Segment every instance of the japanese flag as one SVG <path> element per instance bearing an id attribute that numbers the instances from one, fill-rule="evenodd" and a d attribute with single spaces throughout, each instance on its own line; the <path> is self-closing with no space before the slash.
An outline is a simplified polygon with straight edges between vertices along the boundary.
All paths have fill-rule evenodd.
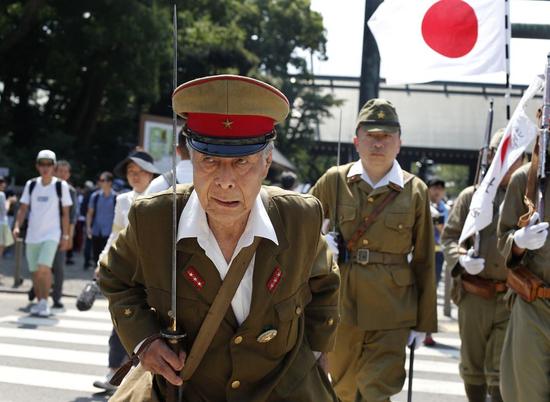
<path id="1" fill-rule="evenodd" d="M 453 80 L 462 77 L 505 71 L 505 54 L 506 34 L 504 18 L 505 12 L 505 0 L 385 0 L 378 8 L 367 23 L 376 40 L 382 61 L 381 75 L 388 84 L 420 83 L 441 80 Z"/>
<path id="2" fill-rule="evenodd" d="M 543 77 L 536 77 L 524 93 L 507 126 L 505 132 L 489 168 L 481 183 L 473 195 L 469 210 L 459 241 L 461 243 L 490 224 L 493 218 L 493 203 L 499 184 L 513 163 L 524 153 L 526 149 L 535 139 L 537 135 L 537 127 L 526 114 L 525 107 L 527 102 L 543 89 L 544 85 Z"/>

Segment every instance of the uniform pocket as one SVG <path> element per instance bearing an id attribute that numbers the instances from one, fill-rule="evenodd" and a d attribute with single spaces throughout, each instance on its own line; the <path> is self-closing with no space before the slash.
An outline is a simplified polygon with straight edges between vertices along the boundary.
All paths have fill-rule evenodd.
<path id="1" fill-rule="evenodd" d="M 414 277 L 411 270 L 409 269 L 400 269 L 396 270 L 391 270 L 391 275 L 393 280 L 396 285 L 402 287 L 409 286 L 415 283 Z"/>
<path id="2" fill-rule="evenodd" d="M 276 322 L 274 327 L 277 331 L 277 335 L 270 341 L 266 343 L 266 350 L 269 355 L 275 357 L 279 357 L 289 352 L 295 345 L 297 340 L 299 319 L 304 313 L 305 308 L 311 299 L 311 293 L 307 284 L 305 284 L 292 296 L 275 304 L 274 308 L 276 315 Z"/>

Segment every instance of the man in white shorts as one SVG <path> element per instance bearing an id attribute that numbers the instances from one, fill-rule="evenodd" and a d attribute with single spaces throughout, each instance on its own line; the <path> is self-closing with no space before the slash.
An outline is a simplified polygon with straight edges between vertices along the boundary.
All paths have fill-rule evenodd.
<path id="1" fill-rule="evenodd" d="M 29 210 L 28 223 L 25 240 L 26 246 L 26 254 L 29 270 L 32 274 L 33 284 L 38 302 L 30 308 L 31 314 L 47 317 L 51 314 L 47 301 L 52 282 L 51 268 L 57 249 L 67 250 L 70 244 L 69 227 L 69 209 L 72 203 L 67 183 L 53 176 L 56 162 L 55 152 L 48 150 L 43 150 L 38 153 L 36 161 L 36 168 L 41 176 L 27 181 L 20 201 L 21 205 L 19 209 L 13 231 L 14 237 L 19 237 L 21 225 Z"/>

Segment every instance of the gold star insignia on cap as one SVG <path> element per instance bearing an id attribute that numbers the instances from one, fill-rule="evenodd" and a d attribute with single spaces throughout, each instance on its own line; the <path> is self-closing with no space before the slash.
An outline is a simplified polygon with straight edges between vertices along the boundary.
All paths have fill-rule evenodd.
<path id="1" fill-rule="evenodd" d="M 222 123 L 224 127 L 224 128 L 229 129 L 230 129 L 233 123 L 233 121 L 232 121 L 227 118 L 222 122 Z"/>
<path id="2" fill-rule="evenodd" d="M 377 115 L 378 119 L 384 119 L 385 117 L 385 113 L 383 111 L 379 111 Z"/>
<path id="3" fill-rule="evenodd" d="M 132 310 L 128 308 L 124 309 L 124 315 L 126 316 L 130 316 L 132 314 Z"/>

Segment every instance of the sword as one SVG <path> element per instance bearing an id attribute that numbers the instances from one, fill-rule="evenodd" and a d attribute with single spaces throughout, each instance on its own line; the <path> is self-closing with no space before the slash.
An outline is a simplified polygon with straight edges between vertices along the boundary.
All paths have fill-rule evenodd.
<path id="1" fill-rule="evenodd" d="M 485 134 L 483 146 L 479 160 L 478 170 L 477 175 L 477 179 L 474 183 L 478 186 L 483 180 L 488 170 L 489 164 L 488 156 L 491 138 L 493 119 L 494 112 L 493 105 L 493 99 L 490 99 L 490 104 L 488 113 L 487 117 L 487 121 Z M 480 236 L 479 232 L 476 232 L 474 238 L 474 256 L 479 257 L 480 240 Z"/>
<path id="2" fill-rule="evenodd" d="M 415 338 L 410 346 L 409 366 L 408 375 L 408 383 L 407 398 L 407 402 L 412 402 L 412 395 L 413 375 L 414 357 L 416 340 Z"/>
<path id="3" fill-rule="evenodd" d="M 540 222 L 544 221 L 545 202 L 544 195 L 547 171 L 546 170 L 546 157 L 549 137 L 550 135 L 550 53 L 547 54 L 547 62 L 545 74 L 545 90 L 543 98 L 541 129 L 539 142 L 539 146 L 538 189 L 537 211 L 539 212 Z"/>
<path id="4" fill-rule="evenodd" d="M 179 356 L 181 345 L 180 341 L 186 336 L 184 333 L 179 332 L 177 322 L 177 275 L 176 271 L 177 259 L 176 245 L 177 227 L 177 213 L 176 172 L 177 123 L 177 114 L 173 109 L 172 124 L 173 133 L 172 150 L 172 239 L 171 290 L 171 309 L 167 312 L 170 319 L 169 327 L 160 333 L 167 342 L 171 349 Z M 175 0 L 173 6 L 173 90 L 177 89 L 177 8 Z M 182 388 L 171 384 L 167 381 L 166 398 L 167 402 L 176 402 L 180 401 L 181 393 Z"/>

